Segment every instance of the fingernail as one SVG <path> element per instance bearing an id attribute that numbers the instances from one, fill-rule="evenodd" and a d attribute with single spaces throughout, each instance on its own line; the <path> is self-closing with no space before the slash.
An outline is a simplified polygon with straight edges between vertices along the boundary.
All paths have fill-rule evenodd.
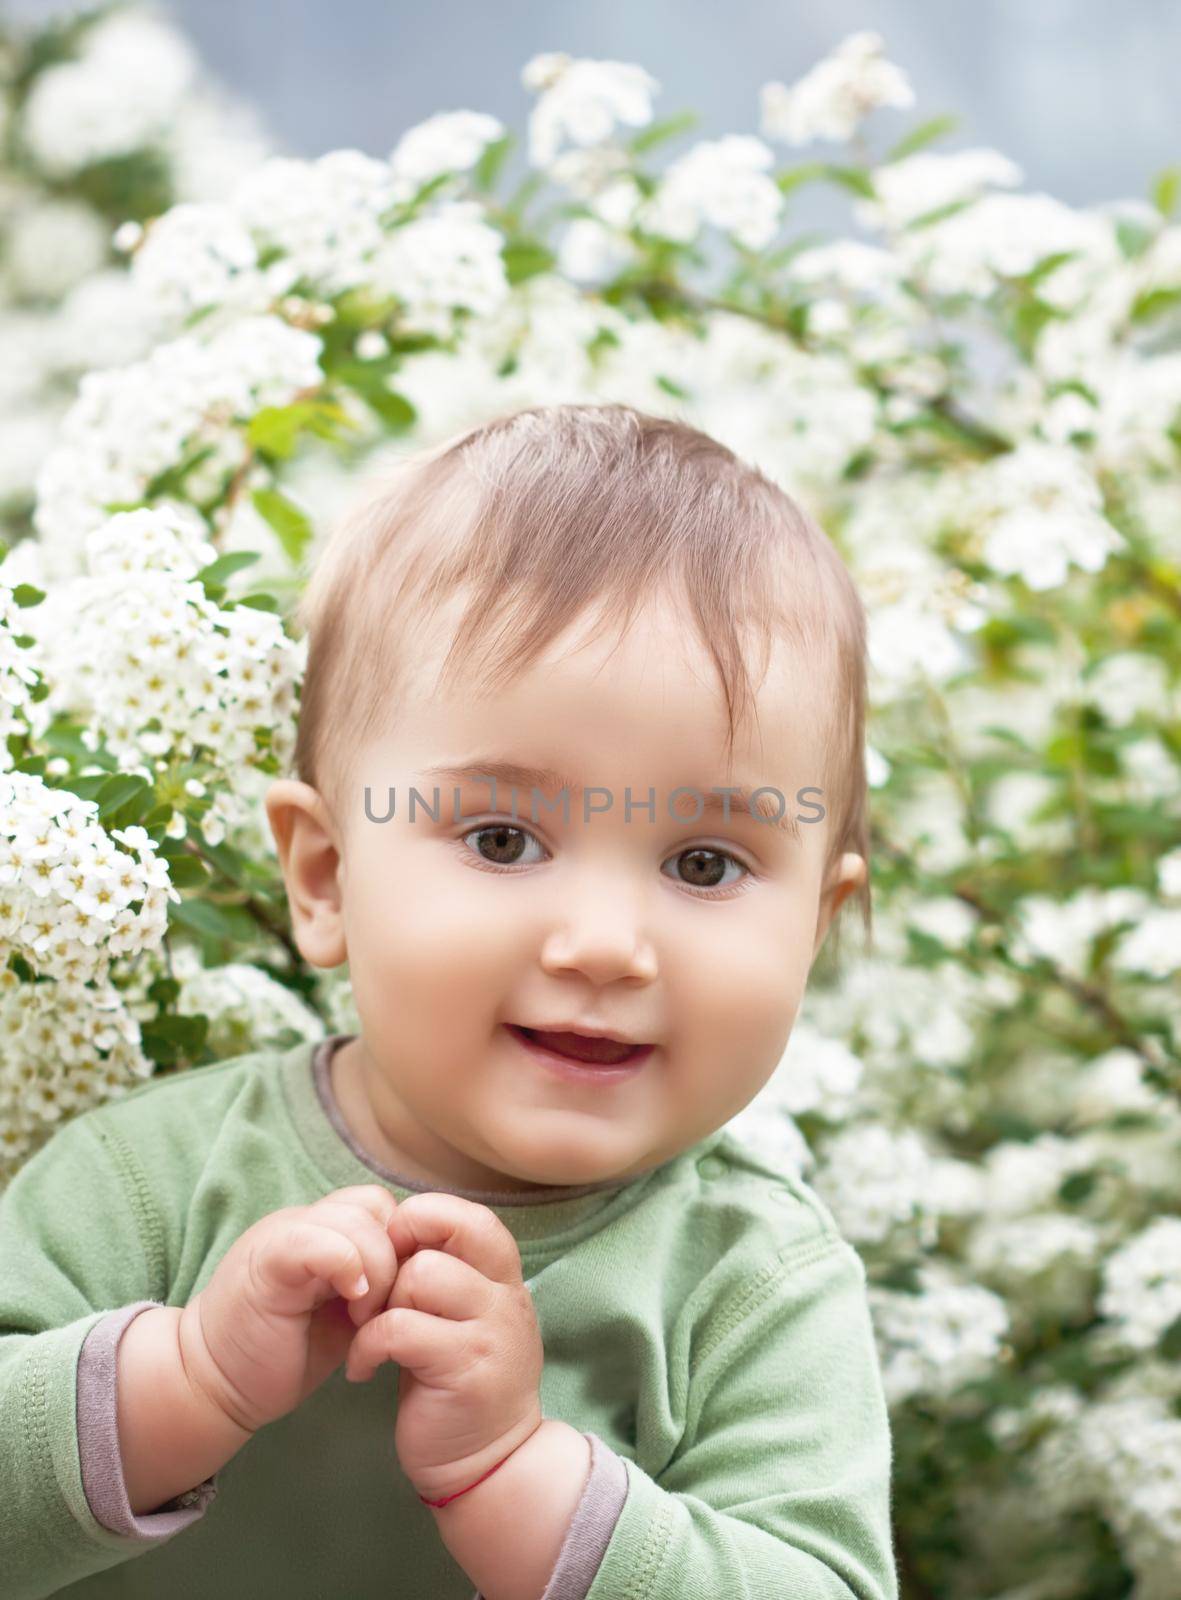
<path id="1" fill-rule="evenodd" d="M 363 1295 L 368 1292 L 369 1284 L 366 1274 L 361 1274 L 356 1281 L 354 1288 L 355 1292 L 359 1295 Z"/>

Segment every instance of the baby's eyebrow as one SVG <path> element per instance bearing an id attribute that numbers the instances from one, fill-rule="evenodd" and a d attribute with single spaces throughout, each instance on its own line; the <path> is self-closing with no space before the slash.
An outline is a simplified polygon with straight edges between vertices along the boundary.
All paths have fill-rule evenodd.
<path id="1" fill-rule="evenodd" d="M 490 758 L 486 760 L 454 764 L 446 763 L 422 768 L 423 778 L 439 777 L 458 783 L 484 781 L 493 778 L 511 788 L 536 789 L 547 794 L 564 789 L 577 798 L 583 794 L 583 786 L 552 767 L 526 765 L 501 758 Z M 759 823 L 801 843 L 800 822 L 785 808 L 783 817 L 773 817 L 763 808 L 771 802 L 752 803 L 751 791 L 743 786 L 718 786 L 728 788 L 728 795 L 697 788 L 689 803 L 696 804 L 699 797 L 703 814 L 726 816 L 727 805 L 730 813 L 746 813 Z M 633 795 L 633 808 L 639 804 Z"/>

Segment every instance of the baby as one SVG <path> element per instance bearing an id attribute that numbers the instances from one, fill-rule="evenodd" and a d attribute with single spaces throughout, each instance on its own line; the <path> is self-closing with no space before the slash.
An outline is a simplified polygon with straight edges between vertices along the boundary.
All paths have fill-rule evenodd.
<path id="1" fill-rule="evenodd" d="M 894 1600 L 889 1427 L 860 1260 L 812 1189 L 725 1130 L 781 1062 L 816 954 L 851 896 L 868 924 L 864 609 L 832 544 L 787 495 L 702 432 L 619 405 L 522 410 L 409 458 L 335 531 L 301 602 L 308 649 L 295 767 L 265 798 L 301 954 L 317 968 L 347 967 L 360 1030 L 158 1078 L 63 1125 L 0 1195 L 0 1590 L 4 1596 L 236 1596 L 475 1600 Z"/>

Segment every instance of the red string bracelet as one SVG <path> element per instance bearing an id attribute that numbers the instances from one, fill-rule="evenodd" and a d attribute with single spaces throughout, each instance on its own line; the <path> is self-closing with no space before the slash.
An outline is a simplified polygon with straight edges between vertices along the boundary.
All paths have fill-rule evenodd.
<path id="1" fill-rule="evenodd" d="M 508 1455 L 472 1484 L 454 1494 L 435 1500 L 419 1495 L 419 1499 L 428 1506 L 437 1507 L 444 1505 L 466 1493 L 490 1476 L 509 1459 Z M 509 1455 L 515 1453 L 510 1451 Z"/>

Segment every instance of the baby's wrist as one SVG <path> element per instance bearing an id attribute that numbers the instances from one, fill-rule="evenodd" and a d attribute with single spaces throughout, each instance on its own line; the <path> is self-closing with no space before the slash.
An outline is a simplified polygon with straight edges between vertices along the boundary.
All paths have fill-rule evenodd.
<path id="1" fill-rule="evenodd" d="M 232 1441 L 235 1450 L 258 1430 L 236 1407 L 217 1366 L 209 1352 L 201 1325 L 198 1293 L 183 1309 L 177 1324 L 177 1345 L 182 1368 L 189 1385 L 195 1405 L 205 1411 L 211 1428 L 224 1431 L 228 1442 Z"/>
<path id="2" fill-rule="evenodd" d="M 521 1427 L 515 1434 L 506 1435 L 496 1446 L 469 1458 L 459 1470 L 449 1468 L 438 1471 L 421 1481 L 412 1483 L 422 1502 L 432 1505 L 432 1509 L 441 1509 L 435 1502 L 465 1497 L 498 1469 L 517 1456 L 547 1425 L 543 1418 Z"/>

